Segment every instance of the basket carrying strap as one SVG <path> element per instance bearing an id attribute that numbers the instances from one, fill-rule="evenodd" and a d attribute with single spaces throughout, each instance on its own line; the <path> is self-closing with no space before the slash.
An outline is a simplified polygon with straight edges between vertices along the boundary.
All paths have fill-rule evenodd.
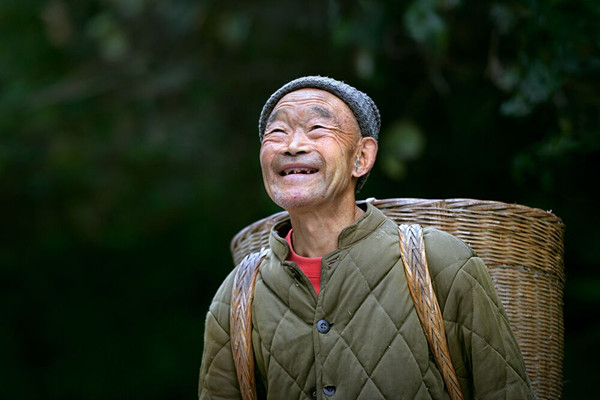
<path id="1" fill-rule="evenodd" d="M 450 356 L 441 311 L 432 284 L 427 263 L 423 238 L 422 227 L 416 224 L 401 224 L 399 230 L 401 257 L 405 270 L 409 289 L 414 302 L 416 311 L 429 345 L 452 400 L 464 400 Z M 258 269 L 267 254 L 267 250 L 263 249 L 261 251 L 247 255 L 240 263 L 234 279 L 230 311 L 230 341 L 242 400 L 257 400 L 252 341 L 252 303 Z"/>
<path id="2" fill-rule="evenodd" d="M 230 341 L 242 400 L 257 400 L 257 395 L 254 368 L 254 357 L 252 343 L 252 303 L 257 275 L 259 266 L 267 254 L 267 250 L 263 248 L 261 251 L 247 255 L 240 263 L 234 278 L 230 310 Z"/>
<path id="3" fill-rule="evenodd" d="M 407 278 L 408 285 L 417 313 L 430 348 L 452 400 L 460 400 L 464 399 L 450 356 L 442 315 L 433 287 L 426 258 L 422 227 L 417 224 L 400 224 L 399 229 L 401 256 Z"/>

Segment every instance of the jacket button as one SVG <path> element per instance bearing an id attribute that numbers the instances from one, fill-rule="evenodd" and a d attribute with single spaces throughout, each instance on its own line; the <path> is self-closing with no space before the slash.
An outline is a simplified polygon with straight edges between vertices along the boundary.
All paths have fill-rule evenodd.
<path id="1" fill-rule="evenodd" d="M 328 386 L 323 387 L 323 391 L 325 395 L 329 396 L 333 396 L 334 395 L 336 391 L 336 387 L 332 385 L 328 385 Z"/>
<path id="2" fill-rule="evenodd" d="M 327 321 L 323 319 L 324 320 L 319 320 L 317 323 L 317 329 L 319 332 L 324 334 L 329 332 L 331 327 L 331 324 Z"/>

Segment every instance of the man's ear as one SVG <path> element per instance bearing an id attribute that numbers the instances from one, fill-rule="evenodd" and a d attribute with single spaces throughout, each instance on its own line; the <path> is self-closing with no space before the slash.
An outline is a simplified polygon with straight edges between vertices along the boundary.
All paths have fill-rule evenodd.
<path id="1" fill-rule="evenodd" d="M 358 178 L 368 173 L 372 168 L 374 164 L 377 154 L 378 148 L 378 143 L 374 138 L 370 137 L 362 137 L 359 143 L 357 151 L 355 157 L 354 167 L 352 173 L 352 177 Z"/>

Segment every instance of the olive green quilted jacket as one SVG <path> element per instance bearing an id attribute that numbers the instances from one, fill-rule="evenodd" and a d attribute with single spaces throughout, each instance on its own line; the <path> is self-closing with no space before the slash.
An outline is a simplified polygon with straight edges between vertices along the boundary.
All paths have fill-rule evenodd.
<path id="1" fill-rule="evenodd" d="M 289 249 L 283 237 L 290 227 L 287 221 L 275 227 L 270 236 L 270 253 L 260 267 L 253 304 L 253 344 L 256 363 L 259 398 L 278 400 L 301 399 L 449 399 L 442 378 L 432 358 L 411 298 L 401 260 L 397 226 L 375 207 L 368 205 L 364 215 L 339 235 L 339 249 L 323 257 L 320 295 L 316 294 L 307 278 L 296 265 L 286 261 Z M 442 231 L 426 228 L 424 232 L 426 252 L 433 283 L 443 314 L 452 360 L 466 399 L 533 399 L 520 352 L 485 265 L 463 242 Z M 199 380 L 199 399 L 240 399 L 230 344 L 229 329 L 230 296 L 234 271 L 226 279 L 215 296 L 206 319 L 204 349 Z"/>

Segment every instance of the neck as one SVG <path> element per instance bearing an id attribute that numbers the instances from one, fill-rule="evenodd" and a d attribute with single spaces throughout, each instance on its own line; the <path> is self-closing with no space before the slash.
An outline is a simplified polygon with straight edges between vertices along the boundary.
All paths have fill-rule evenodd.
<path id="1" fill-rule="evenodd" d="M 353 197 L 352 200 L 315 210 L 288 210 L 293 228 L 293 238 L 294 251 L 299 255 L 306 257 L 321 257 L 337 249 L 338 247 L 338 238 L 342 230 L 356 221 L 365 212 L 356 205 Z"/>

